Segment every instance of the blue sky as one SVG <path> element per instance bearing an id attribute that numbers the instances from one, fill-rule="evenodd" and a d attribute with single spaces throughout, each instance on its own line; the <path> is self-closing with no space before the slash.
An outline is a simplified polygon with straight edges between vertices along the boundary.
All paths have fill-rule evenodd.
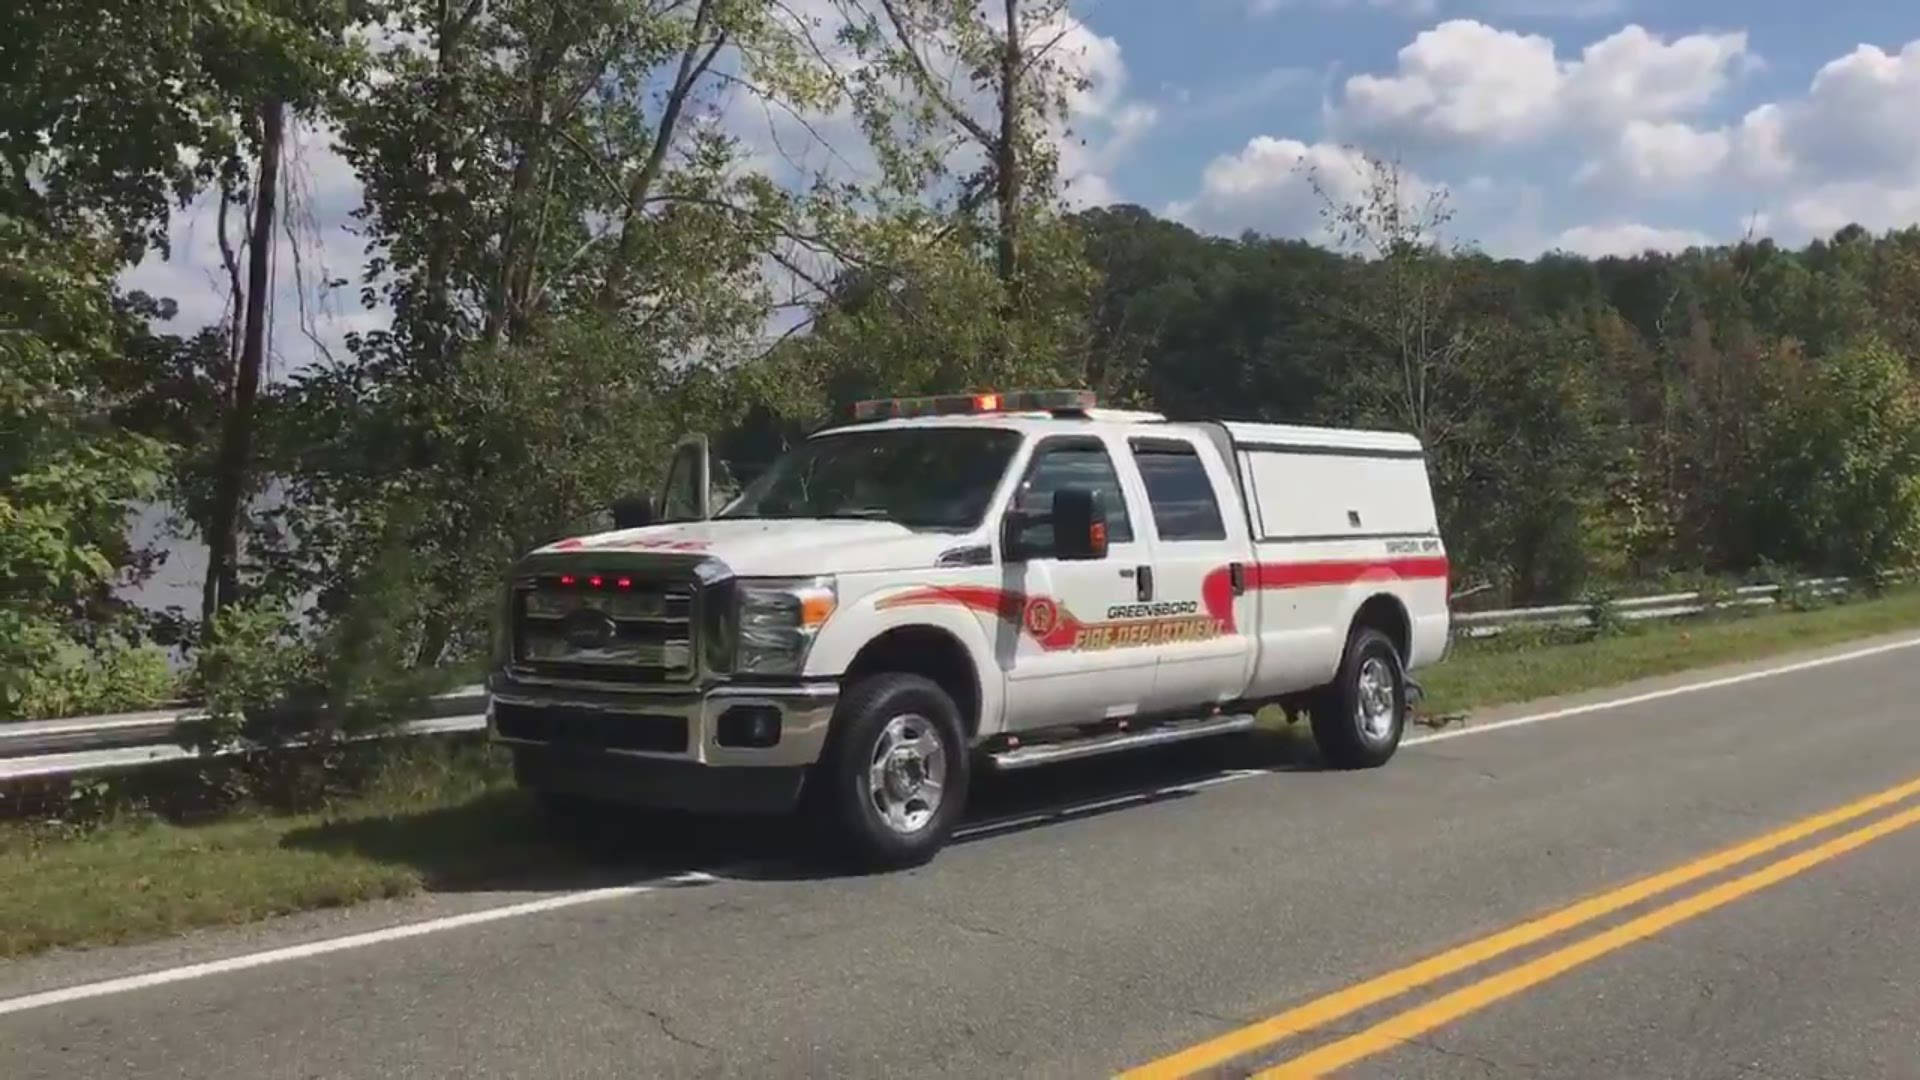
<path id="1" fill-rule="evenodd" d="M 1919 5 L 1891 0 L 1767 0 L 1750 4 L 1710 0 L 1092 0 L 1074 8 L 1087 27 L 1115 49 L 1127 100 L 1155 116 L 1103 169 L 1102 190 L 1210 230 L 1312 234 L 1314 223 L 1286 166 L 1302 158 L 1328 169 L 1347 145 L 1398 158 L 1421 179 L 1451 191 L 1461 236 L 1500 254 L 1528 256 L 1555 246 L 1597 253 L 1735 239 L 1751 228 L 1798 244 L 1856 215 L 1877 229 L 1920 219 L 1920 103 L 1920 44 Z"/>

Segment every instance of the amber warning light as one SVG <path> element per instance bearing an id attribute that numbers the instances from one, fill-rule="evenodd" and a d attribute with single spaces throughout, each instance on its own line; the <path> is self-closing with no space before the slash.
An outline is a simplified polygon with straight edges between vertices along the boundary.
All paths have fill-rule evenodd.
<path id="1" fill-rule="evenodd" d="M 1004 393 L 991 392 L 863 401 L 853 405 L 853 419 L 861 422 L 899 418 L 1015 412 L 1042 412 L 1067 413 L 1084 412 L 1095 407 L 1097 398 L 1091 390 L 1048 390 Z"/>

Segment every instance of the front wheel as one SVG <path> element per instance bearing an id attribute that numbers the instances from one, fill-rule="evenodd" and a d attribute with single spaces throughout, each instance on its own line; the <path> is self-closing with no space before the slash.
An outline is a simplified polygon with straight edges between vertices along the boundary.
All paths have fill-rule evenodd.
<path id="1" fill-rule="evenodd" d="M 1378 768 L 1394 755 L 1403 735 L 1407 717 L 1407 684 L 1403 662 L 1390 639 L 1371 627 L 1357 627 L 1352 633 L 1335 680 L 1322 690 L 1310 708 L 1313 735 L 1323 758 L 1336 769 Z"/>
<path id="2" fill-rule="evenodd" d="M 820 765 L 827 809 L 838 845 L 854 864 L 864 868 L 895 868 L 925 863 L 945 844 L 963 811 L 970 774 L 970 760 L 955 703 L 937 684 L 920 676 L 888 673 L 863 678 L 850 687 L 836 709 L 835 734 Z"/>

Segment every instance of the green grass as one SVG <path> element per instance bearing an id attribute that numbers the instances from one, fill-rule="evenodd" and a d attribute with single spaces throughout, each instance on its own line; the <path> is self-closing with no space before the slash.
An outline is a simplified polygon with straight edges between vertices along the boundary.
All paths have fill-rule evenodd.
<path id="1" fill-rule="evenodd" d="M 86 825 L 58 822 L 0 824 L 0 958 L 56 947 L 145 939 L 197 928 L 411 894 L 429 887 L 448 888 L 591 863 L 590 853 L 555 842 L 522 795 L 512 790 L 498 762 L 478 747 L 408 754 L 388 764 L 361 794 L 308 813 L 237 812 L 205 824 L 181 825 L 126 811 Z"/>
<path id="2" fill-rule="evenodd" d="M 54 823 L 0 825 L 0 958 L 53 948 L 147 939 L 187 930 L 419 892 L 503 884 L 550 888 L 631 874 L 641 861 L 660 857 L 659 845 L 637 844 L 628 824 L 558 832 L 510 784 L 498 755 L 472 746 L 450 750 L 412 749 L 387 762 L 359 792 L 305 813 L 239 812 L 205 824 L 180 825 L 126 812 L 85 827 Z M 1463 644 L 1448 661 L 1424 674 L 1430 717 L 1609 686 L 1644 678 L 1920 627 L 1920 588 L 1819 610 L 1645 625 L 1623 633 L 1580 642 L 1548 641 L 1536 633 Z M 707 840 L 697 830 L 660 841 L 694 853 Z"/>

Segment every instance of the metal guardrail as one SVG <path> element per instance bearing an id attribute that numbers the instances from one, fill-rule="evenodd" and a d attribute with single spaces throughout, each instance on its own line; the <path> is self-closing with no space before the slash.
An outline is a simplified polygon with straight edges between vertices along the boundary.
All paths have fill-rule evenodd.
<path id="1" fill-rule="evenodd" d="M 1731 608 L 1769 606 L 1779 602 L 1781 585 L 1755 585 L 1728 590 L 1716 600 L 1699 591 L 1617 599 L 1605 602 L 1619 620 L 1632 621 L 1682 617 Z M 1591 627 L 1597 603 L 1581 603 L 1540 607 L 1455 613 L 1450 620 L 1455 632 L 1467 637 L 1489 637 L 1519 626 L 1564 627 Z M 1852 584 L 1849 578 L 1806 579 L 1798 584 L 1810 595 L 1823 598 L 1844 593 Z"/>
<path id="2" fill-rule="evenodd" d="M 254 748 L 245 743 L 212 748 L 199 745 L 194 736 L 207 714 L 190 706 L 179 709 L 5 724 L 0 724 L 0 783 L 118 771 L 172 762 L 237 755 Z M 423 715 L 352 737 L 357 740 L 479 732 L 484 729 L 487 695 L 484 687 L 475 685 L 437 695 L 427 701 Z"/>
<path id="3" fill-rule="evenodd" d="M 206 715 L 189 705 L 180 709 L 0 724 L 0 783 L 65 777 L 124 770 L 170 762 L 238 754 L 251 748 L 245 745 L 210 749 L 196 745 L 192 735 Z M 1615 617 L 1627 621 L 1677 618 L 1725 608 L 1766 606 L 1779 602 L 1780 585 L 1761 585 L 1733 589 L 1717 598 L 1694 592 L 1618 599 L 1607 602 Z M 473 733 L 484 729 L 487 695 L 483 686 L 468 686 L 431 698 L 423 715 L 362 735 L 358 739 Z M 1569 604 L 1540 607 L 1456 613 L 1451 619 L 1455 633 L 1482 639 L 1520 626 L 1573 627 L 1592 625 L 1595 604 Z M 1801 581 L 1800 587 L 1819 597 L 1844 592 L 1851 583 L 1846 577 Z"/>

